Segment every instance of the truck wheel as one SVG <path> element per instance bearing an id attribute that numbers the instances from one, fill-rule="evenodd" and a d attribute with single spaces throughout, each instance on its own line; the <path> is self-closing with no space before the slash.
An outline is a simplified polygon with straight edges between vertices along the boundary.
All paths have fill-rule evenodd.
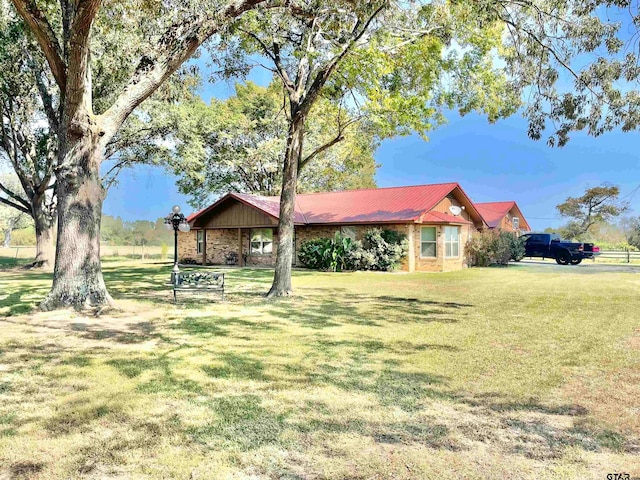
<path id="1" fill-rule="evenodd" d="M 568 265 L 571 261 L 572 260 L 570 254 L 567 252 L 561 252 L 557 254 L 556 258 L 556 262 L 560 265 Z"/>
<path id="2" fill-rule="evenodd" d="M 577 265 L 581 263 L 582 262 L 582 258 L 577 258 L 579 259 L 575 259 L 571 260 L 571 264 L 573 265 Z"/>

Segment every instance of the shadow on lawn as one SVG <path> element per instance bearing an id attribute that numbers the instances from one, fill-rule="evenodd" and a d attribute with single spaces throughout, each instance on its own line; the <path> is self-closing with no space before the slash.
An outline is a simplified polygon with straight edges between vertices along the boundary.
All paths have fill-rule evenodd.
<path id="1" fill-rule="evenodd" d="M 267 313 L 315 329 L 320 329 L 339 326 L 345 324 L 379 327 L 391 322 L 442 323 L 457 323 L 465 315 L 464 310 L 474 306 L 469 304 L 448 302 L 439 302 L 403 297 L 369 295 L 345 296 L 343 291 L 331 289 L 313 289 L 319 294 L 312 296 L 299 296 L 292 299 L 272 302 Z"/>
<path id="2" fill-rule="evenodd" d="M 182 425 L 179 410 L 170 425 L 164 425 L 165 419 L 147 418 L 148 429 L 187 438 L 207 448 L 247 451 L 270 445 L 287 449 L 293 433 L 311 437 L 340 433 L 363 436 L 384 444 L 417 444 L 437 449 L 458 450 L 469 448 L 470 442 L 488 443 L 506 453 L 544 460 L 558 458 L 569 447 L 592 451 L 637 452 L 633 442 L 619 433 L 595 426 L 588 421 L 586 408 L 576 405 L 546 405 L 535 400 L 509 401 L 495 394 L 471 395 L 448 388 L 448 378 L 427 373 L 403 370 L 402 365 L 390 366 L 380 362 L 379 353 L 405 353 L 433 349 L 447 355 L 456 355 L 457 347 L 401 342 L 383 342 L 371 339 L 336 341 L 327 336 L 307 339 L 315 355 L 292 364 L 285 353 L 274 352 L 266 356 L 261 345 L 249 346 L 241 352 L 218 351 L 205 344 L 181 344 L 157 353 L 113 356 L 112 349 L 70 350 L 54 343 L 24 345 L 17 342 L 0 345 L 2 363 L 29 368 L 28 380 L 42 393 L 53 392 L 77 381 L 72 375 L 68 378 L 50 367 L 61 365 L 73 372 L 101 363 L 116 370 L 126 381 L 133 381 L 137 394 L 157 396 L 161 399 L 174 398 L 197 403 L 211 410 L 212 415 L 203 423 Z M 88 393 L 79 400 L 55 411 L 51 417 L 38 420 L 50 434 L 59 436 L 91 431 L 97 423 L 115 426 L 140 421 L 129 416 L 129 396 L 118 392 L 111 397 L 95 398 Z M 339 402 L 329 404 L 316 400 L 307 400 L 299 403 L 274 401 L 273 391 L 311 391 L 329 387 L 347 398 L 366 397 L 363 409 L 347 412 Z M 20 426 L 19 419 L 0 416 L 0 427 L 13 435 Z M 198 368 L 204 377 L 190 374 L 194 367 L 190 360 L 198 349 L 207 361 Z M 19 401 L 19 391 L 25 387 L 19 382 L 2 388 L 12 394 L 9 398 Z M 233 394 L 218 383 L 234 381 Z M 368 415 L 368 409 L 382 409 L 387 415 Z M 439 415 L 438 405 L 444 405 L 445 415 Z M 571 423 L 557 418 L 575 418 Z"/>
<path id="3" fill-rule="evenodd" d="M 545 405 L 534 399 L 515 401 L 494 394 L 472 395 L 449 388 L 447 378 L 422 371 L 406 371 L 403 356 L 431 350 L 454 361 L 461 348 L 453 345 L 387 340 L 376 338 L 340 339 L 318 332 L 295 338 L 310 352 L 293 361 L 286 350 L 266 353 L 253 331 L 279 334 L 284 327 L 276 322 L 237 317 L 225 318 L 188 316 L 161 332 L 150 322 L 131 323 L 122 329 L 110 329 L 78 322 L 71 325 L 73 334 L 96 341 L 135 343 L 158 339 L 164 342 L 153 353 L 113 356 L 113 350 L 96 348 L 79 350 L 50 343 L 27 345 L 15 342 L 0 345 L 0 361 L 13 372 L 28 368 L 29 376 L 39 390 L 54 393 L 75 370 L 101 364 L 114 369 L 127 381 L 134 382 L 137 394 L 202 401 L 213 415 L 203 424 L 184 426 L 175 418 L 171 428 L 207 448 L 249 450 L 268 445 L 289 448 L 291 430 L 300 434 L 345 433 L 369 437 L 379 443 L 426 445 L 438 449 L 466 449 L 469 442 L 493 443 L 505 452 L 540 459 L 554 459 L 570 447 L 591 451 L 606 449 L 623 453 L 638 452 L 634 440 L 590 423 L 587 410 L 579 405 Z M 293 299 L 270 302 L 261 307 L 265 313 L 316 330 L 344 325 L 385 326 L 398 322 L 449 323 L 463 322 L 472 304 L 432 301 L 403 296 L 379 295 L 346 296 L 343 291 L 332 289 L 313 289 L 318 295 L 303 294 Z M 126 423 L 127 398 L 101 399 L 70 405 L 43 423 L 50 434 L 65 435 L 86 430 L 92 422 Z M 105 268 L 106 279 L 115 298 L 138 298 L 147 294 L 156 301 L 169 290 L 164 284 L 171 267 L 159 271 L 156 266 Z M 317 388 L 335 390 L 337 397 L 363 396 L 372 408 L 395 413 L 382 419 L 363 412 L 344 412 L 339 404 L 278 404 L 272 393 L 278 390 L 303 391 Z M 273 274 L 270 270 L 234 270 L 230 277 L 261 289 Z M 248 340 L 241 351 L 219 350 L 211 346 L 217 337 Z M 24 281 L 13 288 L 0 305 L 20 304 L 28 289 Z M 430 406 L 441 403 L 454 412 L 449 418 L 426 418 Z M 240 386 L 241 394 L 221 395 L 221 383 L 233 381 Z M 188 374 L 195 366 L 188 361 L 195 350 L 205 356 L 205 364 L 197 366 L 197 375 Z M 15 435 L 19 419 L 0 417 L 6 426 L 7 435 Z M 0 383 L 0 391 L 15 394 L 20 385 Z M 164 431 L 150 419 L 150 430 Z M 54 370 L 57 365 L 64 366 L 67 373 Z"/>

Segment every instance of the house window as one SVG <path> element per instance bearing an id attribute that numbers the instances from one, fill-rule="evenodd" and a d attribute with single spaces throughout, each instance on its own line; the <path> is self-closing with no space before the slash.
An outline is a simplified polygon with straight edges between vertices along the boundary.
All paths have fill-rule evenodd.
<path id="1" fill-rule="evenodd" d="M 513 217 L 511 221 L 512 222 L 512 226 L 514 230 L 518 230 L 519 228 L 519 218 L 517 217 Z"/>
<path id="2" fill-rule="evenodd" d="M 460 227 L 445 226 L 445 257 L 452 258 L 460 257 L 459 256 Z"/>
<path id="3" fill-rule="evenodd" d="M 356 239 L 356 227 L 354 226 L 342 226 L 340 229 L 340 233 L 343 238 L 350 238 L 350 239 L 355 241 Z"/>
<path id="4" fill-rule="evenodd" d="M 204 230 L 198 230 L 196 234 L 197 236 L 197 252 L 198 254 L 202 254 L 204 250 L 205 237 L 205 233 Z"/>
<path id="5" fill-rule="evenodd" d="M 437 252 L 436 241 L 436 227 L 421 227 L 421 257 L 436 257 Z"/>
<path id="6" fill-rule="evenodd" d="M 250 253 L 254 255 L 271 254 L 273 250 L 273 231 L 270 227 L 266 229 L 252 229 L 251 232 Z"/>

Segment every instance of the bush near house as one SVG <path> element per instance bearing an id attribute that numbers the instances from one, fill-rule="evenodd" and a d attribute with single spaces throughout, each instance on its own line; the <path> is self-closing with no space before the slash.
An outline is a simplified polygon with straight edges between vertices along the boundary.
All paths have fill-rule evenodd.
<path id="1" fill-rule="evenodd" d="M 513 233 L 495 229 L 490 230 L 484 230 L 474 235 L 467 243 L 465 247 L 465 251 L 469 261 L 469 265 L 483 267 L 495 265 L 507 265 L 510 260 L 519 261 L 524 257 L 525 253 L 524 244 L 521 238 L 516 237 Z"/>
<path id="2" fill-rule="evenodd" d="M 313 269 L 333 271 L 352 270 L 366 270 L 389 271 L 399 267 L 408 252 L 408 241 L 404 235 L 392 230 L 373 229 L 365 233 L 364 241 L 354 241 L 337 233 L 333 239 L 323 238 L 307 241 L 302 244 L 298 256 L 301 262 L 309 268 Z"/>
<path id="3" fill-rule="evenodd" d="M 518 262 L 524 258 L 526 253 L 525 242 L 525 238 L 517 236 L 512 233 L 509 233 L 510 239 L 510 244 L 511 260 Z M 507 231 L 503 233 L 508 233 Z"/>
<path id="4" fill-rule="evenodd" d="M 341 271 L 348 268 L 348 254 L 354 248 L 352 240 L 347 237 L 343 237 L 337 232 L 333 239 L 325 238 L 314 239 L 302 243 L 298 256 L 302 263 L 309 268 L 318 270 Z"/>
<path id="5" fill-rule="evenodd" d="M 374 229 L 365 233 L 364 240 L 354 242 L 354 248 L 350 253 L 349 257 L 351 266 L 355 270 L 365 270 L 390 271 L 400 267 L 403 259 L 407 256 L 408 250 L 408 242 L 405 235 L 393 230 L 389 230 Z"/>

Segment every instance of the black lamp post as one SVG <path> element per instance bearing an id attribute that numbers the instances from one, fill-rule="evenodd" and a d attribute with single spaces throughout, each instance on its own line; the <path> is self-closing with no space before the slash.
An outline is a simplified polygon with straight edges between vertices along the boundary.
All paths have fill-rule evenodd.
<path id="1" fill-rule="evenodd" d="M 171 276 L 171 283 L 175 284 L 176 279 L 179 272 L 178 261 L 178 231 L 186 232 L 190 232 L 190 226 L 185 217 L 181 212 L 181 208 L 177 205 L 172 208 L 172 212 L 164 219 L 165 227 L 169 230 L 174 229 L 174 265 Z"/>

